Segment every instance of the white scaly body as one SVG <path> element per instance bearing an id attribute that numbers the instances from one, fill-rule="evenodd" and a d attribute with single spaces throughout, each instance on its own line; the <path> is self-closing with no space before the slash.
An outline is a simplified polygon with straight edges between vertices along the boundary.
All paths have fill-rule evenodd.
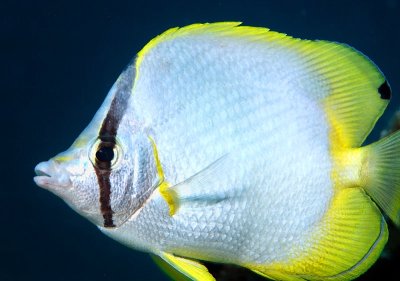
<path id="1" fill-rule="evenodd" d="M 285 49 L 265 49 L 263 42 L 249 42 L 245 39 L 229 38 L 214 40 L 208 35 L 194 35 L 178 40 L 162 42 L 150 51 L 141 65 L 126 118 L 142 124 L 154 139 L 166 179 L 172 186 L 184 181 L 225 155 L 229 158 L 213 175 L 212 183 L 201 187 L 198 194 L 220 194 L 225 199 L 216 204 L 199 203 L 181 207 L 173 217 L 169 215 L 167 205 L 157 189 L 144 207 L 122 226 L 105 233 L 130 246 L 209 260 L 239 263 L 267 263 L 286 260 L 293 254 L 308 247 L 308 239 L 328 207 L 333 192 L 330 178 L 331 162 L 329 155 L 328 131 L 324 114 L 313 93 L 324 94 L 324 85 L 304 86 L 298 78 L 307 73 L 300 56 L 292 53 L 289 57 Z M 276 60 L 275 57 L 285 57 L 287 60 Z"/>

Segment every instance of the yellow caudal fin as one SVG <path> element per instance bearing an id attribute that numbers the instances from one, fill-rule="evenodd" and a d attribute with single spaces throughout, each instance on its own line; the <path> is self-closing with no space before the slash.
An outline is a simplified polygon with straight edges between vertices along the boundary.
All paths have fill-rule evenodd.
<path id="1" fill-rule="evenodd" d="M 400 226 L 400 131 L 398 131 L 362 149 L 363 153 L 363 158 L 361 172 L 361 185 L 367 193 L 399 228 Z"/>
<path id="2" fill-rule="evenodd" d="M 386 243 L 388 236 L 387 226 L 384 218 L 377 207 L 361 188 L 346 188 L 337 192 L 326 215 L 308 239 L 307 248 L 293 249 L 291 254 L 293 258 L 288 261 L 265 265 L 244 265 L 259 274 L 274 280 L 351 280 L 365 272 L 378 258 Z"/>
<path id="3" fill-rule="evenodd" d="M 207 268 L 202 264 L 200 262 L 185 258 L 175 256 L 171 254 L 166 253 L 162 253 L 158 256 L 151 256 L 156 263 L 156 264 L 162 268 L 164 272 L 174 280 L 181 281 L 215 281 L 215 278 L 209 273 Z"/>

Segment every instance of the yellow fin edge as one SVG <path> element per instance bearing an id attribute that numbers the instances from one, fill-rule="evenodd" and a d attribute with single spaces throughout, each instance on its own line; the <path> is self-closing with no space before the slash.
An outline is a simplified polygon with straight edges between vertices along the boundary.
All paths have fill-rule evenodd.
<path id="1" fill-rule="evenodd" d="M 207 24 L 209 23 L 200 24 L 200 23 L 188 25 L 183 27 L 175 27 L 171 28 L 150 40 L 142 49 L 137 56 L 136 65 L 136 69 L 138 69 L 144 57 L 150 50 L 163 41 L 173 39 L 180 36 L 187 34 L 190 32 L 201 32 L 206 30 L 210 31 L 211 30 L 215 30 L 213 31 L 230 28 L 237 26 L 241 24 L 241 22 L 219 22 L 215 23 Z"/>
<path id="2" fill-rule="evenodd" d="M 150 40 L 141 50 L 137 55 L 135 63 L 136 73 L 136 80 L 140 75 L 140 67 L 146 55 L 154 48 L 161 43 L 170 40 L 187 35 L 206 34 L 217 34 L 221 36 L 231 36 L 244 38 L 248 38 L 252 40 L 259 40 L 267 42 L 274 42 L 279 43 L 282 45 L 292 45 L 292 40 L 293 38 L 283 33 L 276 32 L 264 27 L 241 26 L 242 22 L 216 22 L 214 23 L 198 23 L 189 25 L 182 27 L 177 27 L 171 28 Z M 295 39 L 293 41 L 297 41 L 301 39 Z M 287 40 L 281 40 L 283 39 L 289 39 Z"/>
<path id="3" fill-rule="evenodd" d="M 177 209 L 177 200 L 175 199 L 174 192 L 170 187 L 169 189 L 170 185 L 166 180 L 165 182 L 165 177 L 162 166 L 160 161 L 156 144 L 153 138 L 149 137 L 153 150 L 153 156 L 156 164 L 156 168 L 158 175 L 161 180 L 161 183 L 158 188 L 160 193 L 169 206 L 169 212 L 170 216 L 172 216 L 176 213 Z"/>

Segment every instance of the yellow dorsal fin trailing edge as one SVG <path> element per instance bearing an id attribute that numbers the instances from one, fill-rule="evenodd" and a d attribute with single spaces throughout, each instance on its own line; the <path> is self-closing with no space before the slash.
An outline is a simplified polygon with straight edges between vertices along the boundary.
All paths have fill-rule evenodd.
<path id="1" fill-rule="evenodd" d="M 390 88 L 380 70 L 368 59 L 360 53 L 353 49 L 347 46 L 328 43 L 327 48 L 331 48 L 334 52 L 326 63 L 332 64 L 319 70 L 327 80 L 330 89 L 330 93 L 323 101 L 323 105 L 329 121 L 331 129 L 331 140 L 334 150 L 338 147 L 348 147 L 355 148 L 360 146 L 368 135 L 385 109 L 390 99 Z"/>

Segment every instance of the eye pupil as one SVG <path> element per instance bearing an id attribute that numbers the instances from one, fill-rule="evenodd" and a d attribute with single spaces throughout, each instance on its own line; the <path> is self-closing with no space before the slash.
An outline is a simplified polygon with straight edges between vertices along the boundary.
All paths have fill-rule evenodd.
<path id="1" fill-rule="evenodd" d="M 96 154 L 96 158 L 98 161 L 105 162 L 110 162 L 113 160 L 114 156 L 114 152 L 112 147 L 101 147 L 97 150 Z"/>

